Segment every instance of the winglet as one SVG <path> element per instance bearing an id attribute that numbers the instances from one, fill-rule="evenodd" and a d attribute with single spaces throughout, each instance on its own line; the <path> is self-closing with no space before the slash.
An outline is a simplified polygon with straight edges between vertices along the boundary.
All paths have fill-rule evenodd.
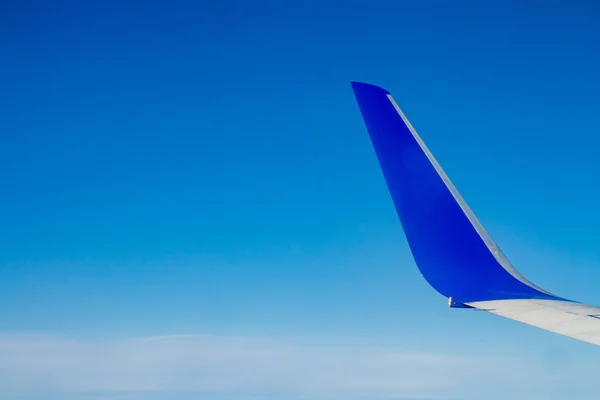
<path id="1" fill-rule="evenodd" d="M 467 302 L 506 299 L 560 299 L 530 282 L 518 273 L 511 265 L 463 199 L 387 90 L 367 83 L 352 82 L 352 86 L 394 204 L 400 219 L 415 261 L 421 273 L 433 288 L 446 297 L 451 298 L 450 304 L 457 306 Z"/>

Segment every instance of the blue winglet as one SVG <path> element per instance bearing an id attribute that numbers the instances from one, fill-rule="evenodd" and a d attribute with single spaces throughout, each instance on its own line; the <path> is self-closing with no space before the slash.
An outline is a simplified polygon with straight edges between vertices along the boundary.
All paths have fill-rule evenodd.
<path id="1" fill-rule="evenodd" d="M 512 267 L 464 201 L 395 102 L 389 92 L 379 87 L 364 83 L 352 82 L 352 86 L 389 190 L 417 266 L 430 285 L 443 295 L 451 299 L 455 307 L 467 302 L 507 299 L 562 299 L 536 286 L 524 278 Z"/>

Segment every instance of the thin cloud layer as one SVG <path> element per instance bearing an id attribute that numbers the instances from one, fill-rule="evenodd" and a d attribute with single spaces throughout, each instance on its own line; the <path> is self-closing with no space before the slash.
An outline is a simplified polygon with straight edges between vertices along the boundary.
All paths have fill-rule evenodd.
<path id="1" fill-rule="evenodd" d="M 214 395 L 340 398 L 409 398 L 413 399 L 454 398 L 486 394 L 486 398 L 491 398 L 489 389 L 502 390 L 503 394 L 528 392 L 547 382 L 543 374 L 543 368 L 517 360 L 494 357 L 461 357 L 452 355 L 413 353 L 396 349 L 364 345 L 356 346 L 332 346 L 301 343 L 275 338 L 199 335 L 178 335 L 173 336 L 97 341 L 44 336 L 0 336 L 0 397 L 42 393 L 65 394 L 104 394 L 180 392 Z"/>

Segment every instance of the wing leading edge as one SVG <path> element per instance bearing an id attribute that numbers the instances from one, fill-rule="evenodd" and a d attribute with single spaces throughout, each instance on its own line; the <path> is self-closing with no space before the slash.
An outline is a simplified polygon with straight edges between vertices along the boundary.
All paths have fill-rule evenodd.
<path id="1" fill-rule="evenodd" d="M 534 326 L 595 344 L 600 346 L 600 307 L 588 306 L 559 297 L 535 285 L 522 276 L 510 263 L 466 203 L 387 90 L 370 84 L 351 82 L 361 112 L 390 193 L 416 263 L 422 275 L 433 288 L 448 299 L 451 307 L 477 308 Z"/>

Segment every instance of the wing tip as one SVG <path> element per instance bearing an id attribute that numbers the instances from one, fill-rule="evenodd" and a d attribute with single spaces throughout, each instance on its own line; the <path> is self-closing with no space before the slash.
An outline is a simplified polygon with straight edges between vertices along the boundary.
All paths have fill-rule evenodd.
<path id="1" fill-rule="evenodd" d="M 355 93 L 367 90 L 370 91 L 374 91 L 382 93 L 389 96 L 390 92 L 389 91 L 379 86 L 369 83 L 357 81 L 350 81 L 351 85 Z"/>

